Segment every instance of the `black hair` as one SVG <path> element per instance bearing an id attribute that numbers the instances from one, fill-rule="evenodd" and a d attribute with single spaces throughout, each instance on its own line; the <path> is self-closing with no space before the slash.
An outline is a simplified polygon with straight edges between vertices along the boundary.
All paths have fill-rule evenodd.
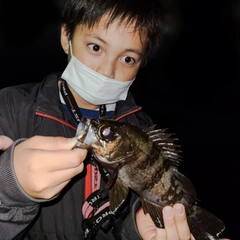
<path id="1" fill-rule="evenodd" d="M 106 27 L 107 27 L 116 20 L 119 20 L 120 23 L 131 24 L 135 24 L 135 30 L 140 32 L 140 36 L 146 37 L 147 41 L 147 47 L 145 55 L 143 61 L 143 65 L 147 63 L 147 61 L 156 56 L 160 46 L 162 35 L 162 8 L 159 0 L 68 0 L 65 5 L 62 16 L 62 23 L 65 24 L 67 33 L 71 39 L 75 29 L 79 25 L 86 25 L 90 28 L 97 24 L 104 15 L 108 14 L 109 18 Z"/>

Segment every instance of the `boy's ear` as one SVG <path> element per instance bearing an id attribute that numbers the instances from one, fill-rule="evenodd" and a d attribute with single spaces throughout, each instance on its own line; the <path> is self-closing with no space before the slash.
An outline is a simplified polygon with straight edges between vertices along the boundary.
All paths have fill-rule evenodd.
<path id="1" fill-rule="evenodd" d="M 61 27 L 61 37 L 60 41 L 61 39 L 61 44 L 63 49 L 66 54 L 70 53 L 69 52 L 69 38 L 66 30 L 66 26 L 63 24 Z"/>

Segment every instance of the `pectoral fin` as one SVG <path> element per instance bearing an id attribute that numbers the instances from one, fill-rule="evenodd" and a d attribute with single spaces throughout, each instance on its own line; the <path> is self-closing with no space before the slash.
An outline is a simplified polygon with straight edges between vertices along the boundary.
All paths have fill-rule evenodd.
<path id="1" fill-rule="evenodd" d="M 115 183 L 109 192 L 110 194 L 110 210 L 114 212 L 120 207 L 127 197 L 128 196 L 129 188 L 118 178 L 117 178 Z"/>
<path id="2" fill-rule="evenodd" d="M 160 228 L 164 228 L 162 213 L 162 211 L 163 207 L 147 200 L 145 198 L 141 198 L 142 207 L 145 214 L 148 213 L 152 219 L 156 227 Z"/>

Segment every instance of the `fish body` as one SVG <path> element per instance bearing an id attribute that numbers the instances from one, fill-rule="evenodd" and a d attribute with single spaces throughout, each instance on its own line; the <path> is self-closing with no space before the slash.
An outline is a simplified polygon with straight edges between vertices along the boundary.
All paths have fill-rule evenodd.
<path id="1" fill-rule="evenodd" d="M 166 133 L 166 129 L 155 129 L 155 126 L 143 130 L 129 123 L 118 122 L 106 119 L 84 119 L 79 125 L 76 134 L 78 141 L 77 147 L 87 149 L 91 152 L 98 162 L 109 172 L 111 176 L 107 185 L 110 196 L 110 208 L 114 213 L 126 198 L 128 194 L 129 188 L 139 195 L 144 213 L 149 213 L 156 226 L 160 228 L 164 228 L 162 216 L 162 210 L 165 205 L 173 205 L 178 202 L 184 204 L 188 218 L 188 221 L 191 232 L 197 240 L 212 239 L 210 240 L 219 239 L 220 234 L 224 229 L 224 223 L 215 216 L 197 205 L 198 198 L 194 187 L 188 178 L 178 171 L 178 167 L 181 161 L 180 151 L 178 149 L 179 146 L 174 143 L 176 139 L 172 138 L 172 134 Z"/>

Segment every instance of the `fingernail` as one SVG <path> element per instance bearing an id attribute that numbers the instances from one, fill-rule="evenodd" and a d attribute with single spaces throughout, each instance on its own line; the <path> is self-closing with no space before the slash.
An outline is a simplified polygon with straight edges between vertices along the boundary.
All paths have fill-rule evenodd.
<path id="1" fill-rule="evenodd" d="M 76 137 L 72 137 L 74 138 L 68 138 L 68 140 L 69 144 L 73 147 L 76 145 L 77 141 Z"/>
<path id="2" fill-rule="evenodd" d="M 184 213 L 184 206 L 181 204 L 175 204 L 174 209 L 175 214 L 180 216 L 181 215 Z"/>
<path id="3" fill-rule="evenodd" d="M 164 215 L 168 218 L 172 218 L 173 216 L 173 212 L 172 207 L 167 206 L 167 207 L 164 208 Z"/>

